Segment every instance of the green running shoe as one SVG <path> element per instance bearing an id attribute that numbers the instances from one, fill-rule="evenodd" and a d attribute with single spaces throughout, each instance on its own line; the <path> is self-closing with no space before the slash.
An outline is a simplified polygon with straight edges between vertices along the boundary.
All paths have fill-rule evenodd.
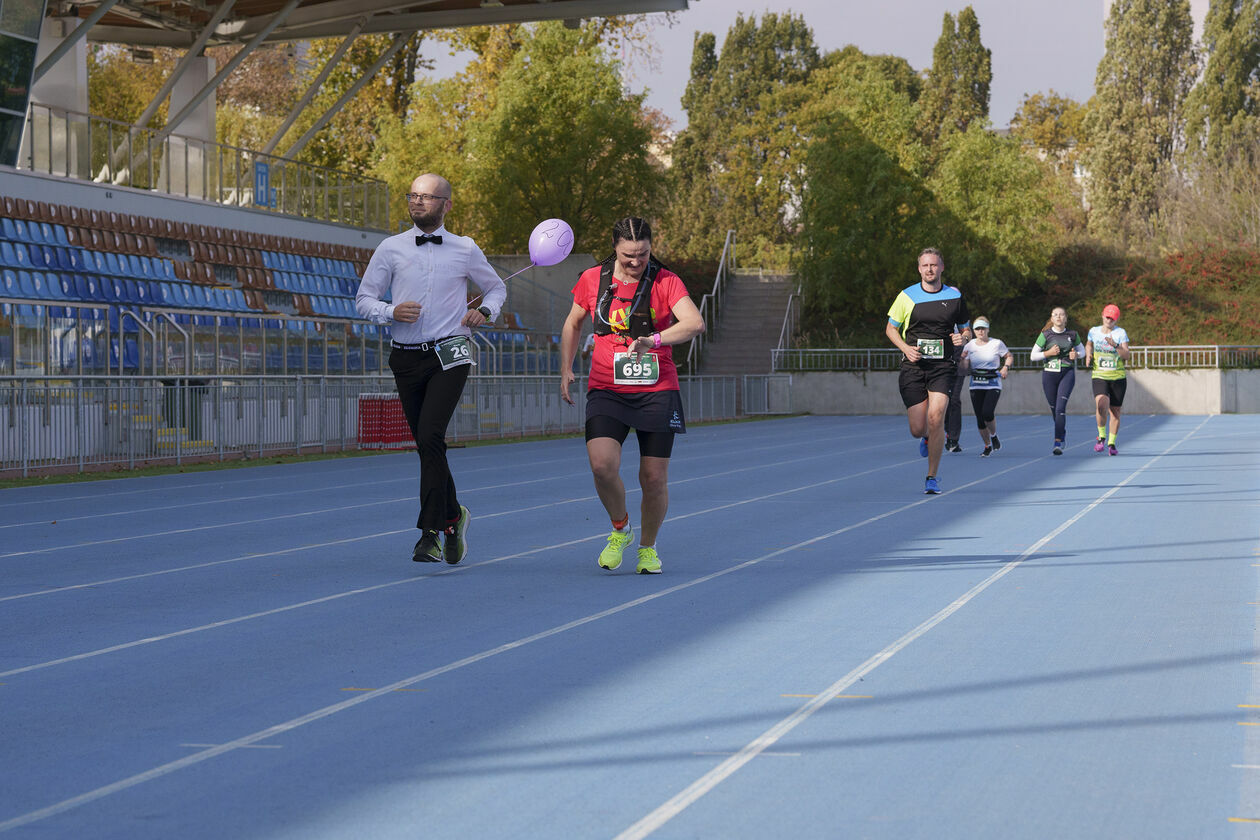
<path id="1" fill-rule="evenodd" d="M 456 523 L 447 530 L 444 542 L 444 556 L 445 562 L 452 565 L 457 564 L 465 558 L 468 550 L 467 541 L 467 533 L 471 517 L 467 507 L 460 505 L 460 516 Z"/>
<path id="2" fill-rule="evenodd" d="M 637 552 L 638 556 L 638 561 L 636 571 L 639 574 L 661 574 L 661 563 L 655 547 L 640 547 Z"/>
<path id="3" fill-rule="evenodd" d="M 600 567 L 609 570 L 615 570 L 621 565 L 624 548 L 632 541 L 634 535 L 631 523 L 627 522 L 626 527 L 621 531 L 613 529 L 608 538 L 606 547 L 600 553 L 598 561 Z"/>

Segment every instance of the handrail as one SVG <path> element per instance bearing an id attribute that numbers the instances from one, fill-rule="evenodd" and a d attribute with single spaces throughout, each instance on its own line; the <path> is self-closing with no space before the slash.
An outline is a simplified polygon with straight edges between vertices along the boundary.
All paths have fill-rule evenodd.
<path id="1" fill-rule="evenodd" d="M 388 187 L 384 181 L 248 149 L 177 134 L 161 135 L 161 129 L 143 127 L 77 111 L 31 102 L 26 115 L 25 138 L 16 168 L 187 197 L 384 231 L 388 226 Z"/>
<path id="2" fill-rule="evenodd" d="M 735 230 L 727 230 L 712 290 L 702 297 L 699 308 L 702 319 L 706 327 L 705 331 L 692 338 L 689 344 L 685 361 L 687 371 L 694 375 L 698 366 L 700 354 L 703 350 L 706 341 L 712 339 L 716 330 L 721 301 L 724 293 L 724 281 L 727 275 L 736 269 Z"/>
<path id="3" fill-rule="evenodd" d="M 118 374 L 122 376 L 124 364 L 125 344 L 125 332 L 122 327 L 123 318 L 129 317 L 133 319 L 139 328 L 145 331 L 149 336 L 153 344 L 153 361 L 151 365 L 151 374 L 157 376 L 156 353 L 156 334 L 149 326 L 145 324 L 140 316 L 131 309 L 119 309 Z M 137 361 L 139 371 L 143 372 L 143 357 Z"/>
<path id="4" fill-rule="evenodd" d="M 797 333 L 797 322 L 799 318 L 800 296 L 799 292 L 794 292 L 789 295 L 779 339 L 777 349 L 787 349 L 790 339 Z"/>
<path id="5" fill-rule="evenodd" d="M 180 333 L 184 340 L 184 375 L 191 376 L 192 350 L 191 339 L 187 331 L 180 326 L 170 313 L 162 311 L 158 311 L 153 314 L 166 320 Z M 156 363 L 156 345 L 154 354 Z"/>
<path id="6" fill-rule="evenodd" d="M 492 361 L 492 375 L 497 375 L 499 369 L 498 348 L 495 343 L 491 341 L 485 336 L 473 329 L 471 336 L 475 343 L 481 344 L 489 349 Z"/>

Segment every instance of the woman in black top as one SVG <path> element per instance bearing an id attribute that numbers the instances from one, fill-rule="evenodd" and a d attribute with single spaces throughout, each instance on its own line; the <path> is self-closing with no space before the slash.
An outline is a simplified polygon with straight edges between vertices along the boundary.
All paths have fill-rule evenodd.
<path id="1" fill-rule="evenodd" d="M 1066 428 L 1066 411 L 1069 399 L 1075 384 L 1075 360 L 1084 354 L 1084 348 L 1076 331 L 1068 329 L 1066 308 L 1055 307 L 1030 353 L 1030 360 L 1043 362 L 1042 385 L 1054 419 L 1054 436 L 1053 455 L 1061 455 L 1064 447 Z"/>

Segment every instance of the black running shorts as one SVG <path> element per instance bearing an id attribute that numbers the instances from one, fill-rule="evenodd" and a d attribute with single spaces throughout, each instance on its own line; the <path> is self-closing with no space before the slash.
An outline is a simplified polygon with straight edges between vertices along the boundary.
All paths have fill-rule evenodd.
<path id="1" fill-rule="evenodd" d="M 1127 388 L 1127 379 L 1106 380 L 1097 378 L 1092 378 L 1092 392 L 1094 396 L 1107 396 L 1112 407 L 1122 407 Z"/>
<path id="2" fill-rule="evenodd" d="M 902 361 L 899 378 L 899 390 L 905 407 L 909 408 L 927 400 L 929 392 L 942 393 L 949 396 L 956 376 L 956 365 L 954 360 L 922 360 L 917 363 Z"/>

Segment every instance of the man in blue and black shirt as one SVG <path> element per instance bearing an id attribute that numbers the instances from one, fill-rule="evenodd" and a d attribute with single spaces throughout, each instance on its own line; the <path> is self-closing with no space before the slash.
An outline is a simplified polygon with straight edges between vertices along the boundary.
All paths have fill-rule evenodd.
<path id="1" fill-rule="evenodd" d="M 899 380 L 899 387 L 912 435 L 920 439 L 920 454 L 930 460 L 924 493 L 940 494 L 937 472 L 944 445 L 944 418 L 955 377 L 959 350 L 971 336 L 968 310 L 961 291 L 943 283 L 944 260 L 936 248 L 926 248 L 918 257 L 919 282 L 900 291 L 889 311 L 886 332 L 889 339 L 903 354 Z"/>

